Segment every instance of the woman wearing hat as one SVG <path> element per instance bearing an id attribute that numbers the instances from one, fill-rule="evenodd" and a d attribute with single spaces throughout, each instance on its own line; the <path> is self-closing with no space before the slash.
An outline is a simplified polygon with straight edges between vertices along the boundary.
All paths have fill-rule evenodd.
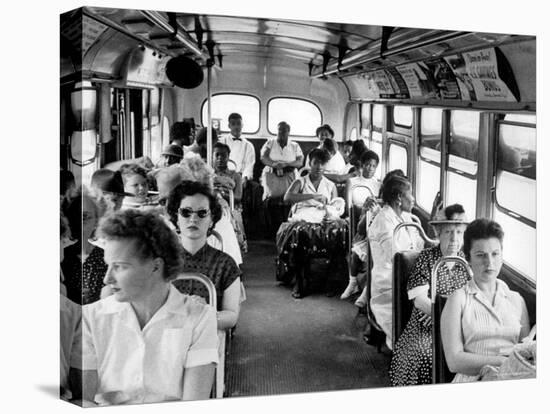
<path id="1" fill-rule="evenodd" d="M 164 168 L 162 167 L 167 167 L 171 165 L 179 163 L 183 159 L 184 153 L 183 148 L 180 146 L 175 144 L 171 144 L 166 146 L 161 154 L 161 158 L 157 164 L 157 167 Z"/>
<path id="2" fill-rule="evenodd" d="M 414 308 L 406 328 L 398 339 L 391 362 L 389 374 L 392 386 L 428 384 L 432 382 L 432 348 L 431 307 L 429 287 L 431 278 L 432 270 L 439 259 L 445 256 L 465 256 L 461 250 L 463 243 L 463 236 L 467 223 L 463 207 L 457 203 L 446 208 L 430 223 L 434 228 L 439 239 L 439 245 L 423 250 L 420 254 L 409 277 L 407 286 L 409 299 L 414 301 Z M 440 267 L 437 276 L 437 293 L 448 295 L 465 285 L 468 280 L 468 273 L 460 264 L 448 263 Z"/>

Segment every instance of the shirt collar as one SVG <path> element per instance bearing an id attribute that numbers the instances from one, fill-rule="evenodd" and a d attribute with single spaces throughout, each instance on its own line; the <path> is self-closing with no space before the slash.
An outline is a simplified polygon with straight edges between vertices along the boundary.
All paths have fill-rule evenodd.
<path id="1" fill-rule="evenodd" d="M 201 254 L 207 249 L 208 243 L 206 243 L 194 254 L 192 254 L 189 252 L 184 248 L 183 247 L 184 254 L 186 257 L 191 258 L 195 257 L 200 254 Z"/>
<path id="2" fill-rule="evenodd" d="M 496 296 L 501 297 L 507 298 L 510 292 L 509 288 L 506 283 L 497 278 L 496 283 Z M 466 287 L 466 293 L 473 295 L 482 294 L 480 289 L 473 278 L 467 282 Z"/>
<path id="3" fill-rule="evenodd" d="M 166 301 L 157 311 L 154 316 L 155 320 L 164 313 L 174 313 L 183 314 L 187 312 L 181 305 L 182 294 L 173 286 L 171 282 L 169 284 L 169 293 Z M 119 314 L 125 312 L 133 312 L 130 303 L 126 302 L 120 302 L 115 299 L 114 296 L 110 296 L 103 301 L 99 313 L 107 315 L 108 314 Z"/>

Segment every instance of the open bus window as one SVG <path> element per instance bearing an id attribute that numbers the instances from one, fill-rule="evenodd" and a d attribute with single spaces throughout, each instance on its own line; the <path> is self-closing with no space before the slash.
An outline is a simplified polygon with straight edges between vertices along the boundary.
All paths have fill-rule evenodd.
<path id="1" fill-rule="evenodd" d="M 407 174 L 408 170 L 408 162 L 407 149 L 401 145 L 390 143 L 389 148 L 388 171 L 391 171 L 396 169 L 400 169 Z"/>
<path id="2" fill-rule="evenodd" d="M 468 170 L 464 172 L 471 174 L 477 174 L 477 160 L 479 137 L 479 112 L 469 111 L 451 111 L 449 154 L 449 166 L 452 168 L 458 168 L 453 165 L 456 161 L 456 157 L 471 161 L 467 167 L 463 162 L 462 165 Z"/>
<path id="3" fill-rule="evenodd" d="M 239 94 L 230 93 L 226 94 L 216 94 L 212 96 L 211 107 L 211 118 L 223 119 L 220 125 L 220 131 L 223 133 L 229 133 L 228 122 L 228 118 L 231 113 L 236 112 L 242 116 L 243 120 L 243 126 L 242 133 L 247 134 L 254 134 L 258 132 L 260 128 L 260 101 L 255 96 Z M 205 127 L 208 114 L 208 109 L 207 100 L 203 101 L 201 113 L 202 115 L 201 123 Z"/>
<path id="4" fill-rule="evenodd" d="M 375 129 L 382 130 L 383 126 L 383 112 L 384 106 L 382 105 L 373 105 L 372 120 L 373 128 Z"/>
<path id="5" fill-rule="evenodd" d="M 349 140 L 355 141 L 357 138 L 357 128 L 353 127 L 355 128 L 352 128 L 348 137 Z"/>
<path id="6" fill-rule="evenodd" d="M 383 147 L 382 140 L 382 133 L 376 131 L 372 131 L 372 137 L 368 146 L 368 148 L 376 153 L 379 156 L 380 164 L 381 166 L 383 162 L 383 156 L 382 151 Z M 376 178 L 381 179 L 382 177 L 382 169 L 380 166 L 376 171 L 375 176 Z"/>
<path id="7" fill-rule="evenodd" d="M 371 104 L 362 103 L 360 107 L 360 120 L 361 132 L 361 136 L 365 138 L 370 138 L 371 122 Z"/>
<path id="8" fill-rule="evenodd" d="M 320 110 L 316 105 L 309 101 L 303 99 L 287 98 L 273 98 L 268 103 L 267 109 L 268 113 L 268 132 L 274 135 L 277 135 L 277 126 L 279 122 L 284 121 L 288 123 L 291 127 L 290 132 L 290 136 L 302 136 L 315 137 L 315 131 L 322 123 L 322 115 Z"/>
<path id="9" fill-rule="evenodd" d="M 536 280 L 536 139 L 535 116 L 510 114 L 505 116 L 504 120 L 498 124 L 498 144 L 495 201 L 493 213 L 493 217 L 502 225 L 507 237 L 506 245 L 503 251 L 505 262 L 511 267 L 532 280 Z"/>
<path id="10" fill-rule="evenodd" d="M 411 128 L 412 124 L 412 111 L 411 107 L 407 106 L 394 106 L 393 109 L 393 121 L 395 125 L 404 128 Z"/>
<path id="11" fill-rule="evenodd" d="M 432 207 L 433 200 L 438 191 L 440 191 L 440 171 L 441 153 L 439 149 L 441 140 L 442 110 L 437 108 L 424 108 L 421 110 L 420 135 L 420 156 L 418 165 L 417 186 L 416 190 L 417 204 L 425 211 L 430 212 Z"/>

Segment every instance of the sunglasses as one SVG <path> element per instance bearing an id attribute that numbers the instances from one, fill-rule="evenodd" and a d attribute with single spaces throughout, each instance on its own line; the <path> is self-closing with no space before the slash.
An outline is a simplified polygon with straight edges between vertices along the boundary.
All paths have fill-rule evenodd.
<path id="1" fill-rule="evenodd" d="M 178 212 L 181 216 L 185 218 L 189 218 L 194 213 L 196 213 L 198 217 L 202 219 L 206 217 L 210 214 L 210 210 L 206 209 L 193 210 L 188 208 L 180 208 Z"/>

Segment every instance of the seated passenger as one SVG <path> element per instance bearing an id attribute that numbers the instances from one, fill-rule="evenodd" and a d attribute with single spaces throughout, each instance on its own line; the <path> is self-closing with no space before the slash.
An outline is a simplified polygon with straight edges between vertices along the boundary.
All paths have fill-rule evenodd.
<path id="1" fill-rule="evenodd" d="M 123 180 L 120 172 L 102 168 L 95 171 L 91 178 L 91 188 L 102 211 L 102 215 L 110 213 L 119 210 L 122 206 L 125 195 L 133 196 L 130 194 L 125 194 Z"/>
<path id="2" fill-rule="evenodd" d="M 430 384 L 432 380 L 432 342 L 430 286 L 432 271 L 435 265 L 443 256 L 465 256 L 461 250 L 463 242 L 463 236 L 467 223 L 463 207 L 457 203 L 444 209 L 443 217 L 438 217 L 429 223 L 436 229 L 440 245 L 422 250 L 407 281 L 408 299 L 414 302 L 414 307 L 410 318 L 403 332 L 397 341 L 391 362 L 389 374 L 392 386 Z M 449 295 L 466 284 L 469 278 L 467 270 L 462 266 L 453 262 L 449 262 L 444 266 L 439 267 L 437 278 L 437 294 Z"/>
<path id="3" fill-rule="evenodd" d="M 337 149 L 337 143 L 331 138 L 325 138 L 320 148 L 328 151 L 331 157 L 326 165 L 325 173 L 327 178 L 332 181 L 339 182 L 343 182 L 349 178 L 346 173 L 346 165 L 344 160 L 341 154 Z"/>
<path id="4" fill-rule="evenodd" d="M 499 367 L 506 359 L 514 345 L 529 334 L 530 329 L 528 313 L 524 299 L 516 292 L 510 290 L 505 282 L 498 279 L 503 262 L 503 241 L 504 233 L 499 223 L 486 219 L 477 219 L 469 224 L 464 233 L 464 254 L 473 271 L 473 278 L 463 287 L 454 292 L 447 301 L 441 316 L 441 334 L 445 357 L 450 371 L 456 374 L 452 382 L 465 382 L 476 381 L 480 379 L 482 368 L 486 366 Z"/>
<path id="5" fill-rule="evenodd" d="M 375 152 L 368 150 L 361 155 L 360 175 L 350 178 L 347 184 L 347 193 L 351 191 L 351 201 L 354 206 L 362 208 L 368 197 L 376 196 L 380 193 L 381 183 L 374 175 L 378 166 L 379 158 Z M 359 291 L 357 276 L 362 266 L 362 261 L 357 252 L 352 250 L 350 257 L 349 269 L 350 273 L 348 286 L 342 294 L 340 299 L 346 299 L 355 293 Z M 363 211 L 361 216 L 358 221 L 362 225 L 357 227 L 359 230 L 354 238 L 354 246 L 358 246 L 366 238 L 366 223 L 360 218 L 365 216 Z M 364 288 L 358 304 L 363 306 L 366 301 L 366 288 Z M 368 188 L 361 187 L 353 188 L 356 186 L 364 186 Z"/>
<path id="6" fill-rule="evenodd" d="M 123 164 L 120 169 L 124 185 L 124 192 L 131 195 L 124 197 L 122 209 L 135 208 L 146 208 L 152 204 L 152 201 L 148 197 L 149 186 L 147 178 L 147 171 L 143 168 L 136 164 Z"/>
<path id="7" fill-rule="evenodd" d="M 184 249 L 182 256 L 184 258 L 183 271 L 202 273 L 211 279 L 216 288 L 218 309 L 217 318 L 218 329 L 225 330 L 234 327 L 238 319 L 241 289 L 240 282 L 241 272 L 234 260 L 227 254 L 207 244 L 207 237 L 222 214 L 221 208 L 211 190 L 204 184 L 188 181 L 184 181 L 171 192 L 167 204 L 167 210 L 173 223 L 179 230 L 180 239 Z M 174 282 L 178 287 L 178 282 Z"/>
<path id="8" fill-rule="evenodd" d="M 247 250 L 247 245 L 246 238 L 242 216 L 242 206 L 241 202 L 243 191 L 242 179 L 240 173 L 228 169 L 228 162 L 231 151 L 228 145 L 219 142 L 214 145 L 213 156 L 213 163 L 215 172 L 214 181 L 214 188 L 228 203 L 230 200 L 229 192 L 233 192 L 234 207 L 231 213 L 232 219 L 240 248 L 244 254 Z"/>
<path id="9" fill-rule="evenodd" d="M 261 161 L 265 166 L 262 172 L 261 181 L 264 190 L 263 195 L 263 199 L 281 197 L 285 194 L 290 185 L 297 177 L 297 168 L 301 168 L 303 161 L 303 154 L 299 144 L 289 139 L 290 125 L 283 121 L 278 124 L 278 133 L 277 138 L 269 139 L 263 146 L 261 150 Z"/>
<path id="10" fill-rule="evenodd" d="M 344 160 L 346 168 L 346 173 L 349 173 L 352 167 L 353 167 L 350 163 L 350 157 L 354 141 L 349 140 L 345 140 L 339 144 L 339 150 Z"/>
<path id="11" fill-rule="evenodd" d="M 171 144 L 164 148 L 161 154 L 161 159 L 157 163 L 157 167 L 161 168 L 163 167 L 167 167 L 171 165 L 179 163 L 182 159 L 184 154 L 182 147 L 175 144 Z"/>
<path id="12" fill-rule="evenodd" d="M 348 171 L 350 173 L 355 172 L 357 176 L 359 171 L 361 163 L 360 162 L 362 154 L 368 149 L 365 144 L 362 138 L 357 140 L 353 141 L 351 151 L 349 155 L 349 162 L 348 162 L 351 167 Z"/>
<path id="13" fill-rule="evenodd" d="M 374 219 L 369 228 L 368 237 L 372 254 L 373 266 L 371 273 L 371 293 L 370 306 L 378 324 L 386 335 L 386 344 L 390 350 L 392 346 L 392 271 L 393 233 L 395 228 L 401 223 L 413 222 L 410 213 L 414 205 L 414 199 L 410 182 L 404 178 L 394 176 L 383 185 L 382 198 L 385 205 Z M 395 241 L 397 251 L 410 249 L 421 250 L 423 246 L 423 241 L 417 231 L 409 228 L 399 232 Z"/>
<path id="14" fill-rule="evenodd" d="M 199 157 L 206 161 L 207 153 L 207 138 L 208 140 L 207 131 L 206 127 L 200 129 L 198 133 L 195 141 L 185 152 L 184 158 L 190 158 Z M 218 139 L 216 130 L 212 128 L 212 146 L 216 143 Z"/>
<path id="15" fill-rule="evenodd" d="M 337 218 L 344 212 L 345 204 L 344 199 L 338 198 L 335 184 L 323 176 L 324 167 L 328 161 L 329 155 L 327 151 L 320 149 L 314 149 L 310 154 L 310 171 L 305 177 L 301 177 L 294 181 L 285 195 L 285 200 L 293 204 L 291 221 L 298 224 L 288 223 L 282 223 L 277 233 L 277 246 L 280 254 L 286 249 L 291 249 L 291 265 L 295 270 L 296 282 L 292 296 L 299 299 L 308 294 L 307 280 L 309 276 L 307 266 L 309 262 L 307 250 L 320 251 L 324 249 L 331 259 L 330 264 L 335 267 L 346 248 L 346 222 Z M 320 229 L 324 235 L 315 240 L 312 233 L 307 241 L 305 235 L 310 233 L 311 226 L 303 225 L 304 222 L 321 224 Z M 288 244 L 289 236 L 298 231 L 298 238 L 296 246 L 292 247 L 293 243 Z M 334 283 L 335 272 L 330 272 L 328 283 Z M 329 286 L 329 294 L 333 294 L 334 286 Z M 330 241 L 328 235 L 334 236 Z"/>
<path id="16" fill-rule="evenodd" d="M 83 307 L 83 352 L 82 365 L 73 367 L 82 370 L 83 388 L 83 399 L 101 405 L 147 403 L 175 400 L 192 400 L 208 398 L 212 387 L 214 366 L 218 361 L 215 310 L 197 300 L 182 294 L 169 282 L 183 270 L 182 249 L 177 237 L 156 214 L 132 209 L 120 211 L 102 219 L 98 231 L 100 237 L 105 240 L 105 259 L 109 267 L 104 282 L 111 287 L 112 295 L 95 303 Z"/>
<path id="17" fill-rule="evenodd" d="M 66 217 L 69 223 L 71 233 L 78 238 L 78 242 L 66 248 L 64 252 L 64 258 L 61 265 L 68 298 L 78 304 L 86 304 L 94 302 L 99 299 L 107 266 L 104 261 L 104 253 L 102 248 L 90 242 L 100 218 L 100 210 L 94 200 L 85 189 L 79 196 L 73 199 L 66 212 Z"/>

